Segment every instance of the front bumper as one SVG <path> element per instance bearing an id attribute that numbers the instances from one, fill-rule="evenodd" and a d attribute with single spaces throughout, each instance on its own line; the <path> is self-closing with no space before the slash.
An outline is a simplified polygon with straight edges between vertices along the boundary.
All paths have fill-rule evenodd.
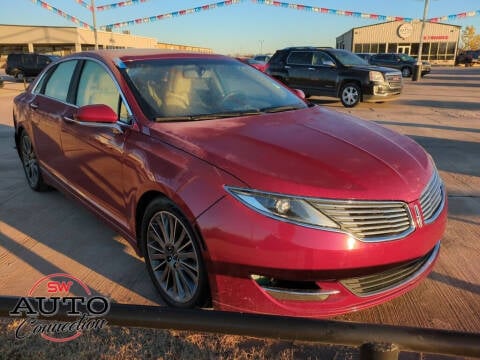
<path id="1" fill-rule="evenodd" d="M 363 101 L 368 102 L 387 101 L 396 99 L 400 95 L 402 91 L 403 85 L 401 78 L 398 82 L 394 83 L 384 82 L 373 82 L 363 87 Z"/>
<path id="2" fill-rule="evenodd" d="M 380 242 L 367 242 L 358 240 L 347 234 L 303 227 L 268 218 L 246 207 L 231 196 L 227 196 L 197 219 L 206 247 L 206 261 L 214 306 L 218 309 L 294 316 L 319 317 L 333 316 L 361 309 L 385 302 L 404 293 L 417 285 L 431 270 L 439 252 L 439 241 L 445 229 L 447 208 L 446 204 L 437 219 L 432 223 L 416 229 L 408 236 L 400 240 Z M 372 276 L 382 281 L 383 277 L 396 276 L 396 269 L 410 268 L 408 275 L 398 281 L 380 285 L 379 289 L 364 289 L 363 285 Z"/>

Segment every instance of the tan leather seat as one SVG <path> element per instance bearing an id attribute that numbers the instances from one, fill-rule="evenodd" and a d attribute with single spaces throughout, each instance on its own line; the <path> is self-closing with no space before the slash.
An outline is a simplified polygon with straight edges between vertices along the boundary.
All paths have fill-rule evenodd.
<path id="1" fill-rule="evenodd" d="M 163 106 L 165 116 L 176 116 L 189 115 L 190 98 L 191 86 L 191 79 L 185 78 L 181 70 L 173 70 L 169 79 L 168 90 L 165 95 L 165 100 Z"/>

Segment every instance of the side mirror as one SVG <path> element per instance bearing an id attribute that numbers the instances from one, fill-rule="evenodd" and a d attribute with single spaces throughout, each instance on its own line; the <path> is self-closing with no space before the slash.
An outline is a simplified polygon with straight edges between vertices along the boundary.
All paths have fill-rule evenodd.
<path id="1" fill-rule="evenodd" d="M 116 123 L 118 119 L 118 115 L 108 106 L 103 104 L 95 104 L 91 105 L 86 105 L 79 108 L 74 118 L 79 121 L 84 122 L 109 123 Z"/>
<path id="2" fill-rule="evenodd" d="M 307 99 L 306 98 L 305 94 L 302 90 L 298 89 L 291 89 L 293 93 L 299 97 L 303 100 Z"/>

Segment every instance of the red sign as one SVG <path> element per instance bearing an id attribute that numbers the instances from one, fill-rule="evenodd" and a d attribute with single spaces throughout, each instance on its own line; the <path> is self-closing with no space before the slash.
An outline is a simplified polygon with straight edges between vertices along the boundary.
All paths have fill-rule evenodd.
<path id="1" fill-rule="evenodd" d="M 424 36 L 424 40 L 448 40 L 449 38 L 449 36 L 447 35 L 432 35 L 430 36 Z"/>

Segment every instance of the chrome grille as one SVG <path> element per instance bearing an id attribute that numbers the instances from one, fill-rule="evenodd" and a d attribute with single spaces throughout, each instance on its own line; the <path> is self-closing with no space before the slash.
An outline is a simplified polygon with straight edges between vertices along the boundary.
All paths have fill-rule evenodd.
<path id="1" fill-rule="evenodd" d="M 386 80 L 389 84 L 390 88 L 401 88 L 403 83 L 402 82 L 402 77 L 401 73 L 397 73 L 391 74 L 393 73 L 387 73 L 385 76 Z"/>
<path id="2" fill-rule="evenodd" d="M 309 201 L 313 206 L 339 224 L 341 229 L 364 241 L 383 241 L 397 239 L 406 236 L 414 229 L 409 210 L 406 204 L 402 202 L 386 201 L 357 201 L 313 200 Z"/>
<path id="3" fill-rule="evenodd" d="M 414 279 L 422 274 L 432 263 L 438 255 L 440 243 L 436 243 L 438 244 L 428 253 L 424 256 L 384 271 L 364 276 L 346 279 L 340 281 L 344 286 L 354 294 L 361 297 L 375 295 L 402 285 Z"/>
<path id="4" fill-rule="evenodd" d="M 437 218 L 443 207 L 445 198 L 444 193 L 442 181 L 437 171 L 435 171 L 431 179 L 422 194 L 420 198 L 420 204 L 422 211 L 425 224 L 433 221 Z"/>

